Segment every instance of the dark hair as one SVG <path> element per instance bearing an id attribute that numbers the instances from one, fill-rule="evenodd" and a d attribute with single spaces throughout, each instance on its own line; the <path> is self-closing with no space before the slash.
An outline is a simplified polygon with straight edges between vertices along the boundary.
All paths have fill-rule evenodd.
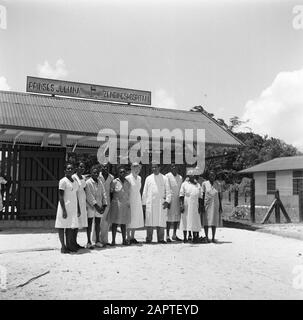
<path id="1" fill-rule="evenodd" d="M 126 171 L 126 166 L 124 165 L 119 165 L 117 168 L 117 170 L 118 174 L 120 170 L 123 169 Z"/>
<path id="2" fill-rule="evenodd" d="M 98 170 L 100 173 L 100 169 L 99 165 L 93 165 L 91 168 L 90 172 L 92 173 L 93 170 Z"/>
<path id="3" fill-rule="evenodd" d="M 71 162 L 66 162 L 64 165 L 64 172 L 67 168 L 67 166 L 71 165 L 74 169 L 74 164 Z"/>
<path id="4" fill-rule="evenodd" d="M 79 160 L 75 163 L 75 167 L 78 168 L 82 162 L 83 165 L 84 163 L 85 169 L 86 167 L 86 162 L 83 160 Z"/>

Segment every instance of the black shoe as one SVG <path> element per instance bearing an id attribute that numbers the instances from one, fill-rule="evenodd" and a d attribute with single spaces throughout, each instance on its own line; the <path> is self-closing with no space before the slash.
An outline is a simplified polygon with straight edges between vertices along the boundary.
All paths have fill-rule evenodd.
<path id="1" fill-rule="evenodd" d="M 201 240 L 198 238 L 194 238 L 192 242 L 195 243 L 201 243 Z"/>
<path id="2" fill-rule="evenodd" d="M 148 244 L 152 243 L 152 240 L 146 240 L 145 243 Z"/>
<path id="3" fill-rule="evenodd" d="M 130 242 L 128 240 L 124 240 L 126 241 L 123 241 L 122 245 L 126 246 L 130 246 Z"/>
<path id="4" fill-rule="evenodd" d="M 78 244 L 77 245 L 78 250 L 83 249 L 85 249 L 85 247 L 81 246 Z"/>
<path id="5" fill-rule="evenodd" d="M 165 244 L 168 243 L 164 240 L 161 240 L 157 242 L 161 244 Z"/>
<path id="6" fill-rule="evenodd" d="M 173 235 L 172 240 L 175 241 L 182 241 L 182 239 L 181 239 L 176 236 L 174 237 Z"/>
<path id="7" fill-rule="evenodd" d="M 68 250 L 71 252 L 77 252 L 78 250 L 79 249 L 73 246 L 71 247 L 67 247 L 67 251 Z"/>
<path id="8" fill-rule="evenodd" d="M 61 252 L 62 254 L 66 254 L 70 253 L 70 249 L 69 251 L 66 247 L 62 247 L 64 248 L 61 248 Z"/>
<path id="9" fill-rule="evenodd" d="M 167 243 L 171 243 L 173 241 L 168 237 L 167 236 L 166 241 Z"/>
<path id="10" fill-rule="evenodd" d="M 139 242 L 134 238 L 135 239 L 131 239 L 130 242 L 132 244 L 139 244 Z"/>

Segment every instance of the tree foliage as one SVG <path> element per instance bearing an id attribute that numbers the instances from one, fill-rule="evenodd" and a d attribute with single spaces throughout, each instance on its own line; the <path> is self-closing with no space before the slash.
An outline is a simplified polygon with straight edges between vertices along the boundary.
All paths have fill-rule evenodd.
<path id="1" fill-rule="evenodd" d="M 249 128 L 249 132 L 236 132 L 241 127 L 249 121 L 241 121 L 240 118 L 236 116 L 230 118 L 228 125 L 222 118 L 215 119 L 213 114 L 209 113 L 201 106 L 196 106 L 190 111 L 200 112 L 209 117 L 226 130 L 229 131 L 246 145 L 237 148 L 219 147 L 211 145 L 206 146 L 206 175 L 209 170 L 214 170 L 224 175 L 225 180 L 230 183 L 237 180 L 237 173 L 238 171 L 278 157 L 283 157 L 299 155 L 301 154 L 295 147 L 279 139 L 260 135 L 255 133 Z M 219 154 L 223 157 L 218 157 Z"/>

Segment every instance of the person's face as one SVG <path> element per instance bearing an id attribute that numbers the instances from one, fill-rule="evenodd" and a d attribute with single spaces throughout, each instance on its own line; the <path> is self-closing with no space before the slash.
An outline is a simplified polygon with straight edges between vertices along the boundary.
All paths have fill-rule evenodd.
<path id="1" fill-rule="evenodd" d="M 91 173 L 91 177 L 95 180 L 97 180 L 99 175 L 99 171 L 96 167 L 96 169 L 93 169 Z"/>
<path id="2" fill-rule="evenodd" d="M 119 172 L 119 177 L 120 179 L 124 179 L 126 175 L 126 170 L 124 169 L 120 169 Z"/>
<path id="3" fill-rule="evenodd" d="M 137 175 L 139 175 L 141 169 L 140 166 L 136 166 L 132 167 L 133 174 L 134 173 Z"/>
<path id="4" fill-rule="evenodd" d="M 160 169 L 158 165 L 157 164 L 153 164 L 152 167 L 152 172 L 156 175 L 160 173 Z"/>
<path id="5" fill-rule="evenodd" d="M 176 166 L 174 165 L 171 166 L 171 171 L 173 175 L 177 175 L 178 171 Z"/>
<path id="6" fill-rule="evenodd" d="M 189 177 L 189 181 L 193 183 L 195 182 L 195 176 L 194 175 L 190 175 Z"/>
<path id="7" fill-rule="evenodd" d="M 109 173 L 109 164 L 103 164 L 102 167 L 102 173 Z"/>
<path id="8" fill-rule="evenodd" d="M 85 171 L 85 167 L 84 163 L 80 163 L 77 169 L 77 173 L 82 175 L 82 173 L 83 175 Z"/>
<path id="9" fill-rule="evenodd" d="M 69 177 L 73 174 L 74 170 L 73 165 L 69 164 L 69 166 L 68 164 L 65 170 L 65 175 Z"/>
<path id="10" fill-rule="evenodd" d="M 212 181 L 216 180 L 215 179 L 215 173 L 214 172 L 210 172 L 209 176 L 209 180 Z"/>

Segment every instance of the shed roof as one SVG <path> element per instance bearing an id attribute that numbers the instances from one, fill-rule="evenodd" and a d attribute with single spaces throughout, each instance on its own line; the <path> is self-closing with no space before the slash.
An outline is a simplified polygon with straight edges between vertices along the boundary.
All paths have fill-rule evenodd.
<path id="1" fill-rule="evenodd" d="M 120 121 L 128 121 L 129 131 L 135 128 L 141 128 L 146 130 L 150 135 L 153 129 L 161 129 L 165 128 L 172 130 L 176 128 L 185 129 L 205 129 L 206 143 L 214 144 L 239 146 L 243 143 L 217 123 L 212 119 L 201 113 L 179 110 L 175 110 L 142 106 L 137 106 L 71 98 L 55 97 L 43 95 L 8 91 L 0 91 L 0 129 L 17 130 L 24 130 L 43 133 L 47 132 L 55 134 L 65 133 L 65 134 L 78 136 L 90 136 L 95 138 L 100 130 L 106 128 L 110 128 L 119 134 L 120 126 Z M 18 141 L 28 140 L 25 135 L 19 134 Z M 0 135 L 0 140 L 7 140 L 4 134 Z"/>
<path id="2" fill-rule="evenodd" d="M 288 157 L 282 157 L 276 158 L 266 162 L 261 163 L 252 167 L 251 167 L 238 172 L 240 173 L 246 173 L 263 172 L 272 171 L 293 170 L 303 170 L 303 156 L 292 156 Z"/>

